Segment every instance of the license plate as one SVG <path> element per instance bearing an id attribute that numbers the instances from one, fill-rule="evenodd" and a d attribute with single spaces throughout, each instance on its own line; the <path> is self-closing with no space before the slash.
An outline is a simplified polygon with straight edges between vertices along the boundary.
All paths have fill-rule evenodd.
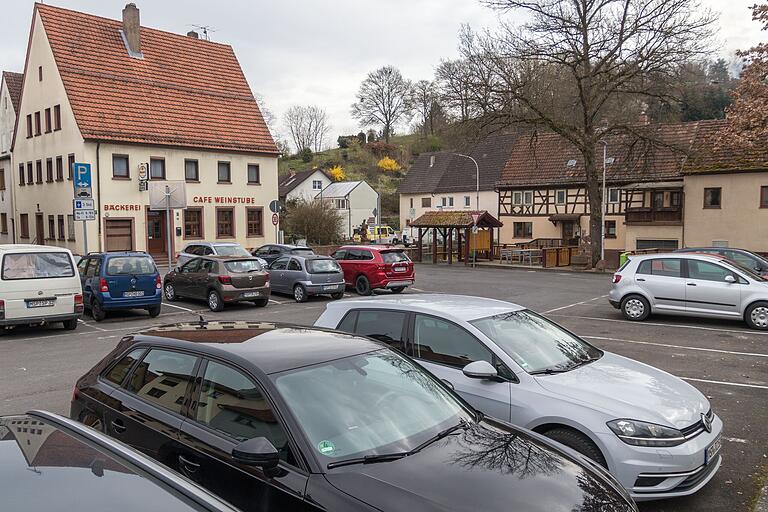
<path id="1" fill-rule="evenodd" d="M 327 286 L 323 286 L 323 290 L 326 291 L 335 290 L 339 288 L 339 285 L 325 285 Z"/>
<path id="2" fill-rule="evenodd" d="M 242 297 L 248 298 L 249 297 L 255 297 L 260 296 L 260 292 L 256 291 L 251 291 L 253 292 L 244 292 L 242 295 Z"/>
<path id="3" fill-rule="evenodd" d="M 55 299 L 48 299 L 46 300 L 32 300 L 26 302 L 28 308 L 53 307 L 55 303 Z"/>
<path id="4" fill-rule="evenodd" d="M 718 437 L 710 446 L 706 448 L 705 453 L 705 465 L 714 460 L 720 450 L 722 446 L 722 442 L 721 437 Z"/>
<path id="5" fill-rule="evenodd" d="M 395 272 L 405 272 L 407 271 L 407 267 L 394 267 L 393 270 Z"/>
<path id="6" fill-rule="evenodd" d="M 144 291 L 127 291 L 122 295 L 125 297 L 140 297 L 144 296 Z"/>

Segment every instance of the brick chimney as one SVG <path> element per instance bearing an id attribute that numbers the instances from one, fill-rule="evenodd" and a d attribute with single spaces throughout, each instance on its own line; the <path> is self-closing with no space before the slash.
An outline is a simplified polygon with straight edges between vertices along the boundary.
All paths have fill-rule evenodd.
<path id="1" fill-rule="evenodd" d="M 140 25 L 140 11 L 134 3 L 128 3 L 122 11 L 123 21 L 123 35 L 129 54 L 140 56 L 141 52 Z"/>
<path id="2" fill-rule="evenodd" d="M 199 37 L 198 33 L 195 31 L 188 31 L 186 35 L 191 38 L 196 39 L 200 38 Z"/>

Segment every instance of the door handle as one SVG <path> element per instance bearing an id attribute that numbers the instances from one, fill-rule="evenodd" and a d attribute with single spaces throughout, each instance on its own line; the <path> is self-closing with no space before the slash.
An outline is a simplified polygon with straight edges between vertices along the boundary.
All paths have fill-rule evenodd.
<path id="1" fill-rule="evenodd" d="M 111 422 L 111 425 L 113 429 L 116 433 L 121 433 L 125 432 L 127 428 L 122 421 L 123 420 L 116 419 Z"/>
<path id="2" fill-rule="evenodd" d="M 687 283 L 686 282 L 687 286 L 694 286 L 694 287 L 698 285 L 695 283 Z"/>
<path id="3" fill-rule="evenodd" d="M 179 463 L 183 466 L 185 470 L 191 473 L 196 472 L 200 468 L 200 464 L 191 461 L 186 458 L 182 455 L 179 455 L 178 458 Z"/>
<path id="4" fill-rule="evenodd" d="M 640 282 L 644 282 L 647 281 L 643 278 L 637 278 L 636 281 Z"/>

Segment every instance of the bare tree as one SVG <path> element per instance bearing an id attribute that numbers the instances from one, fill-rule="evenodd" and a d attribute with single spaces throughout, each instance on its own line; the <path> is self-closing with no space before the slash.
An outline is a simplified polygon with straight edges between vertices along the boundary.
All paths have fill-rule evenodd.
<path id="1" fill-rule="evenodd" d="M 368 74 L 366 79 L 361 83 L 357 96 L 357 102 L 351 106 L 351 115 L 360 122 L 361 126 L 382 125 L 382 134 L 388 144 L 395 125 L 400 122 L 407 122 L 412 114 L 412 83 L 404 78 L 398 69 L 392 66 L 385 66 Z"/>
<path id="2" fill-rule="evenodd" d="M 298 105 L 294 105 L 285 112 L 283 121 L 286 128 L 290 134 L 297 151 L 307 148 L 311 149 L 315 152 L 321 151 L 325 145 L 330 126 L 329 119 L 325 110 L 315 105 L 302 106 Z"/>
<path id="3" fill-rule="evenodd" d="M 457 118 L 462 122 L 469 120 L 470 116 L 470 105 L 471 83 L 470 69 L 466 62 L 459 60 L 443 60 L 436 69 L 435 74 L 435 81 L 444 104 L 453 111 Z"/>
<path id="4" fill-rule="evenodd" d="M 432 112 L 437 98 L 436 89 L 433 82 L 426 80 L 420 80 L 413 85 L 413 102 L 419 116 L 419 127 L 422 135 L 434 134 L 434 126 L 432 122 L 433 114 Z"/>
<path id="5" fill-rule="evenodd" d="M 276 116 L 267 105 L 263 95 L 259 93 L 255 93 L 254 96 L 263 118 L 271 134 L 274 138 L 278 137 L 276 122 Z"/>
<path id="6" fill-rule="evenodd" d="M 602 149 L 601 140 L 611 135 L 630 134 L 641 139 L 647 135 L 634 122 L 646 99 L 663 97 L 683 63 L 701 58 L 708 53 L 715 16 L 694 0 L 486 0 L 484 4 L 529 21 L 518 27 L 504 23 L 497 32 L 475 33 L 465 28 L 461 38 L 461 52 L 469 68 L 471 99 L 482 116 L 490 122 L 506 125 L 523 123 L 555 132 L 573 145 L 583 157 L 590 214 L 591 260 L 596 265 L 601 255 L 601 219 L 602 201 L 597 150 Z"/>

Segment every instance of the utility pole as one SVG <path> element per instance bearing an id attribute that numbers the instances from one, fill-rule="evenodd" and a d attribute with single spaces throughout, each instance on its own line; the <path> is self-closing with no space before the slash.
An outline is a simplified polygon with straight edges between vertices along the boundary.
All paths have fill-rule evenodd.
<path id="1" fill-rule="evenodd" d="M 601 140 L 603 146 L 603 164 L 602 187 L 601 214 L 601 260 L 605 262 L 605 219 L 607 211 L 606 182 L 607 151 L 607 143 L 605 140 Z"/>

